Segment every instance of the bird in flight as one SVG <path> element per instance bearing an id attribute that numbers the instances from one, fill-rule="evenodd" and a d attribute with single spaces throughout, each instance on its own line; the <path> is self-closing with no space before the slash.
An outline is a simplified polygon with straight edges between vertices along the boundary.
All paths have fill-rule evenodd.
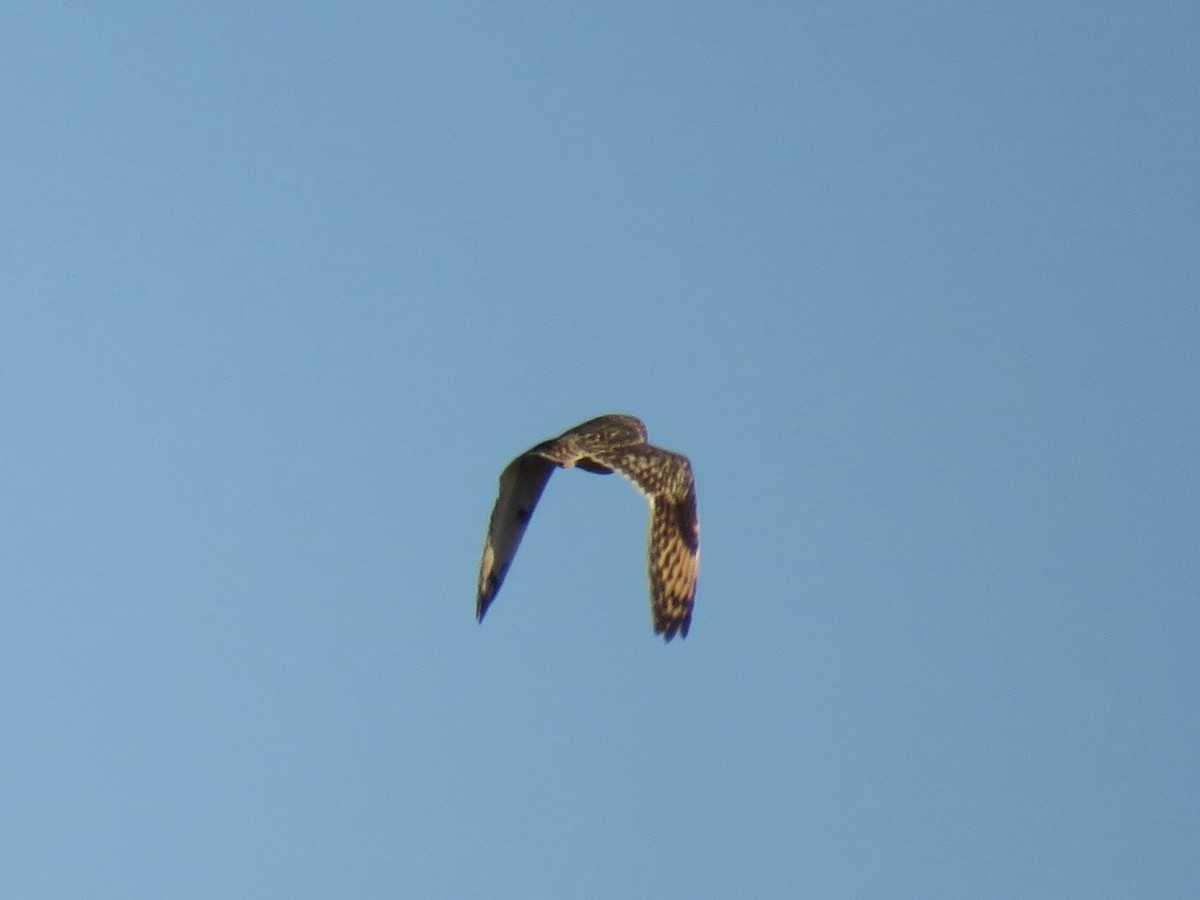
<path id="1" fill-rule="evenodd" d="M 499 494 L 491 515 L 479 575 L 476 614 L 480 622 L 499 590 L 531 516 L 549 478 L 556 467 L 577 468 L 596 474 L 620 473 L 649 501 L 650 511 L 648 562 L 653 630 L 669 642 L 677 633 L 686 638 L 691 620 L 699 563 L 699 528 L 694 480 L 689 461 L 686 456 L 648 444 L 645 424 L 630 415 L 604 415 L 581 424 L 552 439 L 538 444 L 514 459 L 501 473 Z"/>

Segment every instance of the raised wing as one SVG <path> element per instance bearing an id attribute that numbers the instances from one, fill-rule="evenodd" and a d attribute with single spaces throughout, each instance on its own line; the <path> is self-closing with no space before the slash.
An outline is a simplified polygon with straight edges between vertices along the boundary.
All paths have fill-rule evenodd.
<path id="1" fill-rule="evenodd" d="M 502 584 L 535 507 L 555 466 L 554 462 L 533 454 L 525 454 L 512 461 L 501 474 L 499 494 L 491 516 L 480 568 L 477 598 L 477 619 L 481 621 Z"/>

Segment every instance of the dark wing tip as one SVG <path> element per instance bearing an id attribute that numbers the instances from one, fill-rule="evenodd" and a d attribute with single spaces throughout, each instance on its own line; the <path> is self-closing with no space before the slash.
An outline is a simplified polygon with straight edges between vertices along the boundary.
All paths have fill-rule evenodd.
<path id="1" fill-rule="evenodd" d="M 476 611 L 477 622 L 482 622 L 487 611 L 497 594 L 503 581 L 504 572 L 490 571 L 484 575 L 477 594 Z"/>
<path id="2" fill-rule="evenodd" d="M 689 629 L 691 616 L 690 611 L 681 619 L 657 618 L 654 625 L 654 633 L 663 637 L 665 643 L 668 643 L 678 634 L 681 639 L 686 639 Z"/>

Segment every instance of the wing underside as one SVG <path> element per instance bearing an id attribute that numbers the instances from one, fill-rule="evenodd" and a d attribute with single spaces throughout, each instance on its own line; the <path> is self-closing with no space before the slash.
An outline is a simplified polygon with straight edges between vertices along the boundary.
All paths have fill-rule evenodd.
<path id="1" fill-rule="evenodd" d="M 529 521 L 555 465 L 543 457 L 527 454 L 516 459 L 505 469 L 500 478 L 500 490 L 491 517 L 480 570 L 477 597 L 477 618 L 481 620 L 502 584 Z"/>

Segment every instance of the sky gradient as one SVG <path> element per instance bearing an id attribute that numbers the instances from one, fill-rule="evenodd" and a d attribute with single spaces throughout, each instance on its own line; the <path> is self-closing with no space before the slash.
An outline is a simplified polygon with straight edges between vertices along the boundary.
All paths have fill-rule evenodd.
<path id="1" fill-rule="evenodd" d="M 1188 3 L 790 4 L 305 3 L 278 5 L 14 4 L 0 13 L 0 204 L 0 895 L 13 898 L 624 897 L 1195 898 L 1200 886 L 1200 10 Z M 625 482 L 572 471 L 554 475 L 487 622 L 473 621 L 476 568 L 500 470 L 519 451 L 606 411 L 643 417 L 653 442 L 690 455 L 698 483 L 703 558 L 692 633 L 665 646 L 650 633 L 645 570 L 646 505 Z"/>

